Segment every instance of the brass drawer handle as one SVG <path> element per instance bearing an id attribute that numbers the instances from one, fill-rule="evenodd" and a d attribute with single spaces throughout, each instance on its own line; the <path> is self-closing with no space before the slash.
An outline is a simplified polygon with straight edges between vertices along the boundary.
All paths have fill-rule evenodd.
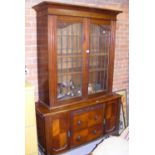
<path id="1" fill-rule="evenodd" d="M 78 141 L 82 140 L 81 139 L 81 136 L 79 134 L 76 139 Z"/>
<path id="2" fill-rule="evenodd" d="M 80 127 L 81 124 L 81 121 L 79 119 L 77 123 Z"/>
<path id="3" fill-rule="evenodd" d="M 98 132 L 95 130 L 94 129 L 92 133 L 95 134 Z"/>
<path id="4" fill-rule="evenodd" d="M 96 120 L 98 120 L 98 115 L 95 115 L 94 118 Z"/>

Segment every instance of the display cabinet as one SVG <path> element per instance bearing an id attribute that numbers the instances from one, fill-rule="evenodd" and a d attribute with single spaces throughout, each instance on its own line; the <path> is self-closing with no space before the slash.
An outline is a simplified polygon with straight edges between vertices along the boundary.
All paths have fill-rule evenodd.
<path id="1" fill-rule="evenodd" d="M 114 59 L 115 39 L 116 15 L 122 11 L 120 11 L 97 8 L 50 2 L 43 2 L 33 7 L 37 13 L 37 37 L 38 71 L 38 84 L 39 100 L 36 105 L 38 132 L 39 145 L 46 154 L 56 154 L 86 143 L 96 139 L 106 134 L 110 134 L 118 130 L 119 112 L 120 96 L 112 93 L 112 91 Z"/>

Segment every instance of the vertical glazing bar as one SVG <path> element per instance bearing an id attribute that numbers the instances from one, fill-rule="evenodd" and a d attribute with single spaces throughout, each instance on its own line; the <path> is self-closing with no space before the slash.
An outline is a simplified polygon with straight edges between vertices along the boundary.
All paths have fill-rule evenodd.
<path id="1" fill-rule="evenodd" d="M 98 65 L 101 70 L 102 68 L 102 64 L 101 66 L 102 62 L 102 50 L 101 43 L 102 35 L 101 37 L 102 32 L 101 34 L 102 28 L 100 25 L 99 30 L 99 54 L 98 58 L 99 60 L 98 59 L 99 63 L 98 61 L 99 65 Z M 100 72 L 99 79 L 99 83 L 101 86 L 102 89 L 103 81 L 101 76 L 102 74 L 101 75 L 102 71 L 102 70 Z"/>
<path id="2" fill-rule="evenodd" d="M 103 39 L 104 49 L 104 61 L 103 59 L 104 63 L 104 66 L 103 64 L 104 68 L 104 72 L 103 77 L 104 81 L 103 86 L 105 90 L 106 85 L 104 84 L 106 84 L 105 73 L 106 69 L 105 71 L 106 67 L 105 69 L 106 64 L 105 66 L 106 62 L 106 54 L 105 56 L 106 50 L 106 36 L 105 38 L 106 34 L 104 29 L 103 31 L 104 31 L 103 35 L 104 41 Z"/>
<path id="3" fill-rule="evenodd" d="M 68 34 L 68 30 L 69 24 L 68 27 L 67 25 L 65 29 L 66 31 L 66 36 L 65 34 L 66 38 L 66 77 L 67 77 L 66 81 L 67 85 L 69 81 L 68 82 L 68 77 L 69 73 L 68 75 L 69 71 L 68 60 L 69 53 L 68 48 L 68 37 L 69 39 Z M 67 91 L 68 91 L 68 90 L 67 89 Z"/>
<path id="4" fill-rule="evenodd" d="M 61 72 L 60 81 L 62 84 L 63 80 L 62 76 L 63 78 L 62 73 L 62 65 L 63 61 L 62 56 L 62 43 L 63 45 L 62 40 L 63 42 L 62 33 L 62 28 L 60 26 L 60 35 L 61 39 L 60 44 L 60 53 L 61 51 L 60 55 L 60 59 L 61 57 L 60 62 L 60 74 Z M 60 24 L 60 23 L 59 22 L 59 24 Z M 62 24 L 62 23 L 61 22 L 61 24 Z"/>
<path id="5" fill-rule="evenodd" d="M 95 52 L 95 36 L 96 38 L 95 33 L 95 26 L 96 25 L 92 24 L 92 38 L 93 48 L 93 52 Z"/>
<path id="6" fill-rule="evenodd" d="M 81 74 L 80 77 L 82 80 L 81 79 L 79 83 L 80 83 L 80 90 L 81 90 L 81 94 L 82 94 L 82 81 L 83 79 L 82 79 L 82 61 L 83 61 L 83 57 L 82 54 L 83 52 L 82 52 L 83 48 L 82 48 L 82 43 L 83 43 L 83 32 L 82 31 L 83 29 L 82 29 L 82 24 L 80 23 L 80 27 L 79 28 L 81 29 L 79 31 L 81 32 L 79 34 L 81 35 L 78 37 L 78 52 L 81 52 L 79 53 L 80 54 L 80 61 L 81 61 Z M 80 47 L 79 47 L 80 44 Z M 79 49 L 79 48 L 81 48 Z M 80 40 L 79 39 L 80 39 Z"/>
<path id="7" fill-rule="evenodd" d="M 76 52 L 78 55 L 78 36 L 79 28 L 78 30 L 79 24 L 77 24 L 76 29 L 77 29 L 75 37 L 76 37 Z"/>
<path id="8" fill-rule="evenodd" d="M 102 43 L 103 45 L 103 36 L 101 32 L 101 66 L 102 70 L 101 73 L 102 71 L 101 77 L 102 85 L 102 89 L 104 89 L 103 73 L 104 71 L 103 62 L 104 61 L 103 58 L 104 56 L 103 55 L 104 53 Z"/>
<path id="9" fill-rule="evenodd" d="M 108 41 L 107 42 L 108 38 L 108 35 L 107 30 L 105 30 L 106 34 L 105 32 L 106 39 L 105 43 L 106 47 L 106 51 L 105 55 L 106 53 L 105 58 L 105 89 L 107 89 L 107 80 L 108 68 L 107 70 L 108 63 L 107 65 L 108 61 L 107 59 L 108 51 L 108 43 L 107 45 Z"/>
<path id="10" fill-rule="evenodd" d="M 107 77 L 106 88 L 108 88 L 108 68 L 107 68 L 109 65 L 109 58 L 110 46 L 110 42 L 111 36 L 110 35 L 110 31 L 109 30 L 107 31 L 108 37 L 108 46 L 107 59 L 107 67 L 106 65 L 107 71 Z"/>
<path id="11" fill-rule="evenodd" d="M 95 31 L 95 51 L 94 55 L 95 53 L 94 62 L 95 66 L 94 64 L 94 69 L 96 70 L 98 66 L 98 61 L 97 63 L 98 59 L 96 55 L 99 51 L 98 52 L 99 48 L 98 50 L 99 46 L 98 48 L 99 44 L 99 41 L 98 43 L 99 38 L 97 37 L 99 37 L 98 30 L 98 26 L 96 25 L 94 25 Z M 94 85 L 95 84 L 96 84 L 98 80 L 98 76 L 99 74 L 98 73 L 100 72 L 96 72 L 95 77 Z"/>
<path id="12" fill-rule="evenodd" d="M 84 25 L 82 32 L 83 32 L 83 36 L 81 37 L 83 37 L 82 48 L 83 49 L 82 54 L 84 60 L 86 60 L 82 62 L 83 69 L 82 72 L 83 72 L 82 77 L 83 81 L 82 79 L 82 94 L 84 98 L 87 98 L 88 96 L 88 92 L 89 76 L 89 65 L 90 61 L 89 63 L 90 55 L 92 53 L 87 54 L 89 53 L 86 53 L 86 50 L 89 50 L 90 46 L 89 47 L 90 43 L 90 19 L 88 18 L 83 18 L 83 27 Z"/>
<path id="13" fill-rule="evenodd" d="M 92 28 L 92 33 L 93 45 L 92 58 L 92 68 L 95 69 L 94 66 L 94 61 L 95 47 L 95 43 L 94 45 L 95 39 L 95 27 L 93 23 Z M 96 82 L 95 81 L 94 71 L 91 73 L 93 78 L 92 79 L 92 83 Z"/>
<path id="14" fill-rule="evenodd" d="M 106 67 L 105 65 L 106 70 L 105 71 L 106 75 L 105 79 L 106 77 L 105 89 L 107 89 L 108 81 L 107 82 L 108 71 L 107 67 L 109 62 L 108 57 L 107 57 L 109 53 L 109 40 L 110 42 L 109 38 L 109 34 L 107 30 L 106 31 L 106 57 L 105 55 L 106 61 L 106 65 L 105 63 Z"/>
<path id="15" fill-rule="evenodd" d="M 73 64 L 73 59 L 74 55 L 73 50 L 74 41 L 73 38 L 74 40 L 73 36 L 74 38 L 73 31 L 73 23 L 71 26 L 71 47 L 72 59 L 72 69 L 74 69 Z M 74 77 L 71 76 L 72 81 L 73 79 L 72 78 Z"/>
<path id="16" fill-rule="evenodd" d="M 92 56 L 94 53 L 95 47 L 94 41 L 95 43 L 94 29 L 95 31 L 94 25 L 93 23 L 92 28 L 92 38 L 91 36 L 92 40 L 92 45 L 93 43 L 92 50 L 92 54 L 91 52 Z M 94 65 L 94 58 L 92 57 L 92 68 Z"/>
<path id="17" fill-rule="evenodd" d="M 105 89 L 107 89 L 107 88 L 108 80 L 107 82 L 108 70 L 107 68 L 108 64 L 108 57 L 107 56 L 109 52 L 109 48 L 108 43 L 109 45 L 109 40 L 108 31 L 106 29 L 106 54 L 105 58 L 106 58 L 105 68 L 106 68 L 105 72 L 106 76 L 105 77 L 106 81 L 105 85 Z"/>
<path id="18" fill-rule="evenodd" d="M 104 53 L 103 46 L 103 32 L 102 34 L 103 29 L 101 26 L 100 35 L 100 55 L 99 53 L 100 57 L 100 63 L 101 73 L 100 77 L 101 85 L 101 89 L 104 89 L 104 84 L 103 73 L 104 69 L 103 64 L 103 51 Z"/>

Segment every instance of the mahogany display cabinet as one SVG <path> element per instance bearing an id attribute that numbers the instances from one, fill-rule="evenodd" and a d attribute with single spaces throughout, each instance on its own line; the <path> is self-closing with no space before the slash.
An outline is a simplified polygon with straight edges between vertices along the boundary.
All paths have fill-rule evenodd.
<path id="1" fill-rule="evenodd" d="M 43 2 L 33 7 L 36 11 L 37 15 L 37 43 L 38 65 L 38 84 L 39 100 L 36 104 L 37 127 L 39 146 L 46 155 L 58 154 L 87 143 L 108 134 L 117 133 L 118 131 L 120 102 L 121 96 L 114 93 L 112 93 L 114 61 L 115 39 L 116 15 L 122 11 L 120 11 L 97 8 L 50 2 Z"/>

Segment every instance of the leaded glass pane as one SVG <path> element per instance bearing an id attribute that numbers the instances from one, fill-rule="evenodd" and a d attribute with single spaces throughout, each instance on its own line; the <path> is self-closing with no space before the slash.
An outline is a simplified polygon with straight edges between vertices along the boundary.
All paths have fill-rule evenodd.
<path id="1" fill-rule="evenodd" d="M 104 25 L 91 24 L 90 29 L 90 48 L 89 67 L 89 79 L 88 90 L 88 94 L 93 94 L 99 92 L 106 91 L 108 88 L 108 67 L 109 59 L 110 41 L 110 26 Z"/>
<path id="2" fill-rule="evenodd" d="M 67 99 L 80 96 L 82 95 L 82 35 L 82 23 L 76 23 L 62 22 L 58 22 L 57 27 L 57 98 L 60 99 Z"/>

